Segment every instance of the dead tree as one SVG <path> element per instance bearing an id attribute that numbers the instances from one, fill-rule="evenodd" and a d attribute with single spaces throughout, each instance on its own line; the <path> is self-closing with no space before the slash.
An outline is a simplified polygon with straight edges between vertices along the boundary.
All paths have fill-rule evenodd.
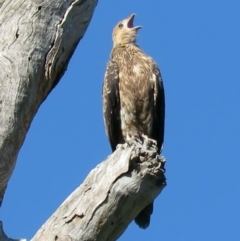
<path id="1" fill-rule="evenodd" d="M 2 202 L 7 185 L 15 166 L 17 157 L 33 118 L 41 104 L 60 80 L 66 69 L 69 61 L 78 43 L 84 35 L 98 0 L 0 0 L 0 128 L 0 203 Z M 164 159 L 159 157 L 156 152 L 156 147 L 154 143 L 144 140 L 142 144 L 134 141 L 119 147 L 116 152 L 93 170 L 81 186 L 74 191 L 41 228 L 32 240 L 116 240 L 139 211 L 154 199 L 160 192 L 165 185 L 165 178 L 163 172 Z M 0 223 L 0 241 L 9 240 L 2 230 L 2 223 Z"/>

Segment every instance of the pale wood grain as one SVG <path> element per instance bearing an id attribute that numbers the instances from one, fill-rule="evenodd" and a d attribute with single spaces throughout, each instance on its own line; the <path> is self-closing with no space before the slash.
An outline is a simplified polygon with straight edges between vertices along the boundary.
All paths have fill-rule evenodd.
<path id="1" fill-rule="evenodd" d="M 33 118 L 41 104 L 63 75 L 67 67 L 69 61 L 79 41 L 83 36 L 88 26 L 98 0 L 4 0 L 0 0 L 0 204 L 1 204 L 7 184 L 15 166 L 18 153 L 22 145 Z"/>
<path id="2" fill-rule="evenodd" d="M 153 201 L 160 193 L 166 184 L 164 173 L 164 157 L 157 156 L 157 147 L 146 140 L 143 144 L 133 141 L 130 143 L 122 145 L 111 155 L 104 161 L 89 173 L 85 180 L 63 203 L 39 230 L 32 240 L 33 241 L 47 240 L 52 241 L 56 240 L 59 241 L 111 241 L 115 240 L 122 234 L 129 224 L 143 208 Z"/>
<path id="3" fill-rule="evenodd" d="M 0 204 L 3 198 L 6 187 L 16 163 L 17 156 L 33 118 L 41 104 L 61 78 L 65 71 L 69 61 L 79 41 L 84 36 L 98 0 L 0 0 Z M 164 165 L 164 158 L 157 155 L 157 146 L 145 139 L 142 144 L 134 141 L 120 146 L 116 151 L 94 169 L 90 173 L 86 179 L 63 203 L 38 231 L 31 241 L 45 240 L 53 240 L 110 241 L 115 240 L 122 234 L 129 224 L 146 205 L 153 201 L 165 186 Z M 0 223 L 0 241 L 22 240 L 24 239 L 9 239 L 2 230 L 2 223 Z"/>

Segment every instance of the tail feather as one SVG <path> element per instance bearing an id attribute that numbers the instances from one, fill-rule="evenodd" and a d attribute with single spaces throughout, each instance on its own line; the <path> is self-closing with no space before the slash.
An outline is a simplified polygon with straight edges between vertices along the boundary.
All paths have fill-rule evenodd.
<path id="1" fill-rule="evenodd" d="M 136 224 L 140 227 L 140 228 L 145 229 L 149 226 L 150 222 L 150 218 L 152 213 L 153 213 L 153 203 L 151 203 L 142 210 L 135 219 Z"/>

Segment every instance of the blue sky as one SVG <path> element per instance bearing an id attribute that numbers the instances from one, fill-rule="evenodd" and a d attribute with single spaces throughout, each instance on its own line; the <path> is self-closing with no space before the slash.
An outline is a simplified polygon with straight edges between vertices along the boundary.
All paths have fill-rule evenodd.
<path id="1" fill-rule="evenodd" d="M 17 165 L 9 183 L 1 211 L 1 218 L 4 222 L 4 229 L 9 236 L 31 238 L 42 225 L 73 190 L 80 185 L 90 170 L 103 160 L 110 154 L 110 147 L 106 137 L 103 122 L 101 92 L 103 77 L 112 45 L 111 35 L 112 29 L 117 22 L 132 13 L 136 13 L 135 24 L 143 26 L 139 33 L 138 42 L 142 49 L 156 60 L 160 67 L 164 81 L 166 97 L 166 122 L 164 154 L 167 160 L 166 167 L 167 186 L 156 200 L 150 227 L 146 230 L 140 230 L 133 222 L 119 239 L 124 241 L 133 240 L 198 241 L 227 240 L 236 241 L 240 240 L 240 230 L 239 225 L 240 209 L 239 205 L 240 199 L 239 177 L 240 163 L 239 153 L 240 137 L 240 112 L 239 108 L 240 98 L 240 45 L 239 22 L 240 4 L 239 0 L 166 1 L 153 0 L 147 1 L 132 0 L 112 1 L 99 1 L 89 28 L 74 54 L 62 80 L 43 104 L 35 117 L 19 155 Z"/>

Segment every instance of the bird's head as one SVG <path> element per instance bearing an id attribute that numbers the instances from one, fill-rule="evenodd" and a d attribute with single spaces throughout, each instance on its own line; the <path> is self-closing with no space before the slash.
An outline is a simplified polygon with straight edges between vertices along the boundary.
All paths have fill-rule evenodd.
<path id="1" fill-rule="evenodd" d="M 124 19 L 118 23 L 115 27 L 113 31 L 113 36 L 112 34 L 113 39 L 114 47 L 118 45 L 123 45 L 133 43 L 137 42 L 136 41 L 137 33 L 141 26 L 133 26 L 133 22 L 134 20 L 135 14 L 131 14 L 128 18 Z"/>

